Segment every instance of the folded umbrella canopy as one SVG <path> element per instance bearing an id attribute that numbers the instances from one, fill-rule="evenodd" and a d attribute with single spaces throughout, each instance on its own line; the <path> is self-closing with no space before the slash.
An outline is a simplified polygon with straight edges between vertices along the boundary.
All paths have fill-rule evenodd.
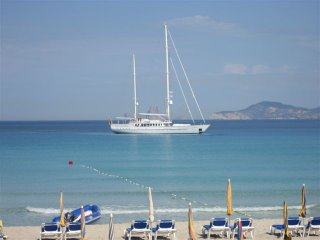
<path id="1" fill-rule="evenodd" d="M 230 179 L 228 179 L 227 190 L 227 214 L 229 217 L 229 225 L 230 223 L 230 217 L 234 212 L 232 206 L 232 190 L 231 183 Z"/>
<path id="2" fill-rule="evenodd" d="M 63 194 L 61 190 L 60 195 L 60 225 L 61 227 L 65 227 L 66 225 L 66 224 L 63 211 Z"/>
<path id="3" fill-rule="evenodd" d="M 242 226 L 242 222 L 240 218 L 238 220 L 237 226 L 238 225 L 237 240 L 243 240 L 243 235 Z"/>
<path id="4" fill-rule="evenodd" d="M 113 215 L 111 212 L 110 216 L 109 227 L 109 240 L 114 240 L 114 232 L 113 219 Z"/>
<path id="5" fill-rule="evenodd" d="M 154 210 L 153 205 L 152 194 L 150 186 L 148 189 L 149 208 L 149 218 L 151 225 L 154 220 Z"/>
<path id="6" fill-rule="evenodd" d="M 285 201 L 284 200 L 283 208 L 283 212 L 284 228 L 284 240 L 289 240 L 293 239 L 291 237 L 291 235 L 288 230 L 288 222 L 287 209 L 287 205 Z"/>
<path id="7" fill-rule="evenodd" d="M 306 188 L 304 183 L 302 186 L 302 206 L 300 211 L 299 216 L 305 218 L 306 216 Z"/>
<path id="8" fill-rule="evenodd" d="M 85 240 L 86 239 L 85 235 L 86 237 L 86 233 L 85 224 L 86 224 L 85 221 L 85 214 L 83 206 L 81 206 L 81 223 L 80 221 L 81 227 L 81 240 Z"/>
<path id="9" fill-rule="evenodd" d="M 196 240 L 196 236 L 193 223 L 192 208 L 192 206 L 190 202 L 189 204 L 188 219 L 188 224 L 189 236 L 189 240 Z"/>

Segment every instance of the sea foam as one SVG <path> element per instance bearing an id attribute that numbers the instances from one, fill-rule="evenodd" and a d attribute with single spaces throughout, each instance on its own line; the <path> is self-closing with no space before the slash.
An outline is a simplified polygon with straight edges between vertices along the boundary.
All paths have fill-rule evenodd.
<path id="1" fill-rule="evenodd" d="M 126 215 L 141 214 L 148 213 L 148 208 L 144 209 L 121 209 L 106 207 L 101 207 L 101 213 L 105 215 L 112 213 L 119 215 Z M 265 206 L 263 207 L 244 207 L 234 208 L 234 211 L 239 212 L 261 212 L 278 211 L 282 211 L 283 206 Z M 28 206 L 26 209 L 27 211 L 39 214 L 50 215 L 56 215 L 60 213 L 60 209 L 48 208 L 40 208 Z M 187 213 L 189 209 L 185 208 L 160 208 L 155 210 L 156 213 Z M 193 208 L 193 212 L 202 212 L 206 213 L 213 212 L 226 212 L 226 208 L 220 207 L 215 207 L 213 208 Z M 291 210 L 297 210 L 301 209 L 301 205 L 297 206 L 289 206 L 288 209 Z M 311 205 L 307 205 L 307 209 L 317 206 L 313 204 Z M 63 211 L 65 212 L 69 212 L 73 210 L 68 208 Z"/>

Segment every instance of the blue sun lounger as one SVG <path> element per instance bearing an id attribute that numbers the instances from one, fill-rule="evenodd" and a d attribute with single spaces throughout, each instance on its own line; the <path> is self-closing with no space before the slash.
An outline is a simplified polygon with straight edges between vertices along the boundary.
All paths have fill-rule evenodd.
<path id="1" fill-rule="evenodd" d="M 151 231 L 150 227 L 149 222 L 148 220 L 135 220 L 133 221 L 132 222 L 131 227 L 126 229 L 124 233 L 124 238 L 130 240 L 131 240 L 132 237 L 145 237 L 151 240 Z"/>
<path id="2" fill-rule="evenodd" d="M 212 218 L 209 225 L 204 225 L 202 228 L 202 235 L 206 235 L 208 239 L 211 235 L 212 234 L 216 233 L 221 236 L 226 235 L 228 239 L 231 232 L 231 231 L 228 225 L 228 222 L 227 218 Z"/>
<path id="3" fill-rule="evenodd" d="M 62 232 L 59 224 L 57 223 L 42 223 L 41 225 L 40 240 L 45 239 L 60 239 L 62 234 Z"/>
<path id="4" fill-rule="evenodd" d="M 238 218 L 234 220 L 234 225 L 230 227 L 231 229 L 232 235 L 232 239 L 234 239 L 236 232 L 237 234 L 238 228 L 238 223 L 240 219 L 242 226 L 242 231 L 243 235 L 247 235 L 245 234 L 250 233 L 251 237 L 251 239 L 254 239 L 254 227 L 252 225 L 252 218 Z"/>
<path id="5" fill-rule="evenodd" d="M 157 237 L 161 236 L 164 237 L 168 238 L 171 237 L 172 234 L 173 238 L 174 239 L 175 239 L 175 235 L 176 231 L 175 226 L 175 220 L 158 220 L 157 222 L 157 226 L 154 228 L 152 228 L 152 233 L 154 237 L 154 240 L 157 240 Z"/>
<path id="6" fill-rule="evenodd" d="M 67 226 L 65 234 L 65 239 L 81 239 L 81 224 L 79 223 L 69 223 Z"/>
<path id="7" fill-rule="evenodd" d="M 4 240 L 7 239 L 7 236 L 1 233 L 0 234 L 0 240 Z"/>
<path id="8" fill-rule="evenodd" d="M 293 217 L 289 217 L 288 220 L 288 231 L 292 233 L 292 234 L 295 233 L 303 237 L 305 234 L 305 226 L 301 224 L 301 219 L 299 216 L 295 216 Z M 281 237 L 282 235 L 283 237 L 285 228 L 283 224 L 275 224 L 270 226 L 270 232 L 271 234 L 275 234 L 277 230 L 278 232 L 279 230 Z"/>
<path id="9" fill-rule="evenodd" d="M 319 236 L 320 234 L 320 217 L 311 217 L 309 220 L 307 225 L 305 227 L 307 231 L 308 229 L 308 236 L 311 234 L 309 233 L 314 231 L 315 236 L 318 231 Z"/>

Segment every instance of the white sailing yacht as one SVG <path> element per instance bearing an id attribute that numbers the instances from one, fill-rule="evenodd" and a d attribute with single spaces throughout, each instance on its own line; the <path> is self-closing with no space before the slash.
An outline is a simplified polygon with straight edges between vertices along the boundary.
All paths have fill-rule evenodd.
<path id="1" fill-rule="evenodd" d="M 138 104 L 136 90 L 136 81 L 135 58 L 133 54 L 133 69 L 134 91 L 134 118 L 126 118 L 120 117 L 115 120 L 110 120 L 109 123 L 111 129 L 114 133 L 131 134 L 200 134 L 206 131 L 211 124 L 206 124 L 199 106 L 185 72 L 179 56 L 177 52 L 176 53 L 181 65 L 184 72 L 194 99 L 201 115 L 204 124 L 195 124 L 194 120 L 187 102 L 183 92 L 183 96 L 185 100 L 190 114 L 193 122 L 193 124 L 183 124 L 173 123 L 171 119 L 171 106 L 173 102 L 170 95 L 170 87 L 169 64 L 168 41 L 168 32 L 167 25 L 165 25 L 165 43 L 166 65 L 166 76 L 167 92 L 166 105 L 167 105 L 165 114 L 153 113 L 137 113 Z M 173 70 L 176 72 L 171 59 Z M 172 41 L 175 50 L 176 50 L 175 46 Z M 178 79 L 180 87 L 181 88 L 180 82 Z"/>

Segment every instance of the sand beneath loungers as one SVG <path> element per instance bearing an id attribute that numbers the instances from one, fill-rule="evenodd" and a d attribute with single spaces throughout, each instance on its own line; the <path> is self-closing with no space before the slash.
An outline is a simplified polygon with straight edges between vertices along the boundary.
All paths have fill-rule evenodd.
<path id="1" fill-rule="evenodd" d="M 9 240 L 34 240 L 39 239 L 40 235 L 40 223 L 38 227 L 5 227 L 4 230 L 5 234 L 7 235 Z M 253 224 L 255 228 L 255 240 L 273 240 L 280 239 L 278 235 L 277 236 L 269 234 L 269 228 L 271 224 L 281 224 L 282 220 L 280 219 L 275 220 L 267 219 L 262 220 L 254 220 Z M 90 225 L 86 226 L 88 240 L 108 240 L 108 224 L 97 224 L 95 225 Z M 176 237 L 177 240 L 186 240 L 188 237 L 188 229 L 187 222 L 177 222 L 176 225 L 177 232 Z M 115 235 L 115 239 L 123 240 L 123 233 L 126 228 L 130 226 L 130 222 L 126 224 L 114 224 Z M 204 239 L 201 235 L 201 226 L 208 223 L 208 221 L 197 221 L 199 222 L 194 222 L 195 228 L 198 235 L 198 239 Z M 320 236 L 310 236 L 305 238 L 299 237 L 292 237 L 296 240 L 303 239 L 307 240 L 308 239 L 320 239 Z"/>

